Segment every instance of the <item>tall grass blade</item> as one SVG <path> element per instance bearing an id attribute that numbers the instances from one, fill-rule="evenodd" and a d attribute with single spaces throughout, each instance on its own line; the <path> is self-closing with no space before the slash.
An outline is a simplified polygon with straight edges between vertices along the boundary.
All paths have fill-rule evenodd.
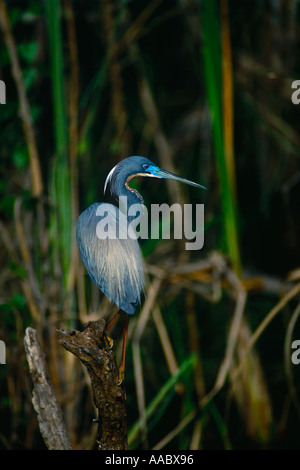
<path id="1" fill-rule="evenodd" d="M 167 382 L 161 388 L 157 394 L 150 403 L 146 409 L 145 413 L 147 421 L 149 420 L 161 405 L 170 391 L 182 376 L 185 373 L 192 368 L 194 368 L 197 360 L 197 356 L 195 354 L 191 354 L 182 364 L 175 374 L 169 378 Z M 133 426 L 130 430 L 128 434 L 128 443 L 130 447 L 138 437 L 141 430 L 141 422 L 139 419 Z"/>
<path id="2" fill-rule="evenodd" d="M 70 180 L 68 161 L 68 151 L 67 118 L 65 108 L 63 63 L 63 56 L 62 39 L 60 19 L 60 4 L 59 0 L 46 0 L 45 4 L 48 29 L 50 58 L 51 62 L 52 95 L 54 123 L 55 151 L 55 158 L 53 164 L 50 186 L 50 190 L 52 201 L 54 205 L 54 212 L 50 220 L 50 229 L 52 245 L 52 249 L 54 254 L 55 264 L 61 263 L 60 267 L 62 276 L 63 286 L 66 290 L 70 259 L 72 242 L 71 237 L 71 203 Z"/>
<path id="3" fill-rule="evenodd" d="M 222 45 L 221 42 L 219 16 L 215 0 L 202 0 L 202 9 L 203 51 L 205 77 L 208 100 L 211 115 L 214 146 L 219 180 L 221 201 L 224 221 L 224 239 L 226 248 L 236 271 L 240 273 L 241 265 L 238 236 L 237 207 L 235 188 L 235 179 L 233 149 L 233 131 L 232 94 L 230 90 L 232 86 L 232 78 L 230 74 L 231 66 L 230 42 L 228 36 L 228 25 L 223 28 Z M 227 21 L 227 16 L 223 21 Z"/>

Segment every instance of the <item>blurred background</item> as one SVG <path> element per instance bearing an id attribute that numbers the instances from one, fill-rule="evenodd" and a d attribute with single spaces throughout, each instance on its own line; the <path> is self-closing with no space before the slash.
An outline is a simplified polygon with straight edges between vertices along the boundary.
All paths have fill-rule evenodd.
<path id="1" fill-rule="evenodd" d="M 206 186 L 207 191 L 151 178 L 132 182 L 144 197 L 145 205 L 177 202 L 205 204 L 205 244 L 200 251 L 185 251 L 184 240 L 141 240 L 145 262 L 147 298 L 139 314 L 131 319 L 127 352 L 126 379 L 129 448 L 134 449 L 223 449 L 300 448 L 300 366 L 291 362 L 292 342 L 300 338 L 299 314 L 300 268 L 300 165 L 299 106 L 291 101 L 293 80 L 300 80 L 299 40 L 300 0 L 51 0 L 0 0 L 0 79 L 6 83 L 6 104 L 0 105 L 0 261 L 0 339 L 6 343 L 6 365 L 0 365 L 0 449 L 45 449 L 31 401 L 32 384 L 23 344 L 25 328 L 30 325 L 38 331 L 58 401 L 61 405 L 73 448 L 94 449 L 97 428 L 90 384 L 82 364 L 57 344 L 57 328 L 82 328 L 89 320 L 108 319 L 116 310 L 92 283 L 79 259 L 74 232 L 78 214 L 92 203 L 111 199 L 102 192 L 107 173 L 118 161 L 130 155 L 144 155 L 162 167 Z M 112 330 L 118 361 L 120 357 L 122 324 Z"/>

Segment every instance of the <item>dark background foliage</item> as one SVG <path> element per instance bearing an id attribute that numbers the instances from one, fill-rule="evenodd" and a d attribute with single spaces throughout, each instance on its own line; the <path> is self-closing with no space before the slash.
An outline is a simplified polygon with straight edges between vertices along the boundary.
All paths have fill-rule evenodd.
<path id="1" fill-rule="evenodd" d="M 126 379 L 129 440 L 131 448 L 207 449 L 240 448 L 299 448 L 299 369 L 291 361 L 291 341 L 300 338 L 297 316 L 298 294 L 285 297 L 299 280 L 300 231 L 299 106 L 291 102 L 293 80 L 300 80 L 299 45 L 299 0 L 155 0 L 150 2 L 133 0 L 23 0 L 1 0 L 0 79 L 6 83 L 6 104 L 0 105 L 0 232 L 0 339 L 6 342 L 6 365 L 0 365 L 0 447 L 4 449 L 44 449 L 31 399 L 31 383 L 23 345 L 24 331 L 29 324 L 39 331 L 57 397 L 62 407 L 73 448 L 93 448 L 95 435 L 94 411 L 90 386 L 82 367 L 57 345 L 56 328 L 81 327 L 88 321 L 110 316 L 115 309 L 92 284 L 79 261 L 74 232 L 78 214 L 91 203 L 104 200 L 103 187 L 108 172 L 121 159 L 130 155 L 145 155 L 160 166 L 206 186 L 207 192 L 169 184 L 157 179 L 132 182 L 143 195 L 145 203 L 197 203 L 205 205 L 205 243 L 202 250 L 188 253 L 177 240 L 142 240 L 141 245 L 146 264 L 149 313 L 139 344 L 128 345 Z M 231 337 L 229 333 L 240 295 L 245 290 L 248 295 L 225 382 L 203 408 L 203 401 L 213 387 Z M 260 331 L 238 378 L 233 375 L 257 328 L 282 298 L 284 302 L 272 320 Z M 122 327 L 117 325 L 113 333 L 118 358 Z M 148 424 L 141 433 L 138 419 L 145 406 Z M 156 268 L 169 272 L 153 293 L 159 274 Z M 8 39 L 14 40 L 18 72 L 14 67 L 14 49 Z M 133 338 L 139 315 L 131 321 Z M 176 369 L 180 371 L 178 380 L 172 381 Z M 137 377 L 140 362 L 144 376 Z"/>

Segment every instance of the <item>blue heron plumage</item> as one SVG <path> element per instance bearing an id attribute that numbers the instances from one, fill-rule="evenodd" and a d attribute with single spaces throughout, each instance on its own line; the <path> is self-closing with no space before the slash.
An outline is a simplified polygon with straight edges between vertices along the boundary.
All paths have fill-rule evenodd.
<path id="1" fill-rule="evenodd" d="M 161 169 L 147 158 L 138 156 L 132 156 L 121 161 L 110 171 L 105 182 L 104 193 L 109 185 L 111 194 L 119 203 L 121 197 L 126 197 L 127 205 L 127 211 L 124 215 L 116 206 L 106 203 L 94 203 L 80 215 L 77 224 L 76 236 L 81 259 L 90 277 L 105 295 L 120 308 L 116 318 L 123 312 L 126 318 L 125 325 L 127 329 L 128 315 L 134 314 L 139 307 L 144 286 L 144 275 L 141 251 L 137 239 L 126 236 L 129 222 L 133 221 L 137 226 L 143 214 L 141 209 L 138 215 L 130 215 L 130 209 L 134 204 L 143 205 L 143 198 L 137 191 L 129 186 L 130 180 L 137 176 L 163 178 L 174 180 L 205 189 L 203 186 Z M 108 222 L 106 236 L 101 238 L 97 234 L 97 226 L 104 218 Z M 125 359 L 122 354 L 121 372 L 120 374 L 121 380 L 124 375 Z M 122 349 L 125 355 L 124 340 Z M 126 333 L 123 337 L 126 344 Z M 112 326 L 113 320 L 107 326 Z M 112 227 L 116 229 L 112 234 Z"/>

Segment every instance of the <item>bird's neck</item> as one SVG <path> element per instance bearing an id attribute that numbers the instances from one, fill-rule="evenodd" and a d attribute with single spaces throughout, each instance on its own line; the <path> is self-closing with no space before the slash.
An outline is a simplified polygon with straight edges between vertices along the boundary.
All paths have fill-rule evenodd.
<path id="1" fill-rule="evenodd" d="M 140 195 L 136 190 L 132 188 L 128 189 L 125 187 L 120 195 L 118 199 L 120 209 L 127 217 L 129 223 L 135 221 L 134 226 L 139 224 L 144 212 L 144 203 L 143 199 Z"/>

